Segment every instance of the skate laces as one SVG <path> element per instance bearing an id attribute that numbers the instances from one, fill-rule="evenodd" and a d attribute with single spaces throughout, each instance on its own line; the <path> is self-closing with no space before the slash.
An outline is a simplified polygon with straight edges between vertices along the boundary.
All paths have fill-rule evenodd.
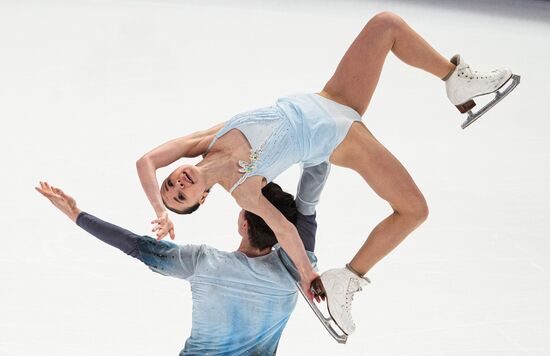
<path id="1" fill-rule="evenodd" d="M 471 79 L 488 79 L 496 76 L 499 72 L 498 70 L 494 70 L 490 72 L 486 72 L 472 71 L 469 66 L 470 65 L 464 65 L 458 72 L 457 76 L 460 77 Z"/>
<path id="2" fill-rule="evenodd" d="M 355 323 L 352 317 L 351 310 L 351 306 L 353 302 L 354 296 L 356 292 L 362 291 L 361 283 L 360 283 L 358 279 L 354 278 L 351 278 L 349 282 L 345 297 L 345 300 L 343 308 L 348 317 L 349 323 L 353 326 L 351 327 L 355 328 Z"/>
<path id="3" fill-rule="evenodd" d="M 345 303 L 344 308 L 348 313 L 351 309 L 351 305 L 353 301 L 354 296 L 356 292 L 362 291 L 362 288 L 360 283 L 357 279 L 353 278 L 349 282 L 345 297 Z"/>

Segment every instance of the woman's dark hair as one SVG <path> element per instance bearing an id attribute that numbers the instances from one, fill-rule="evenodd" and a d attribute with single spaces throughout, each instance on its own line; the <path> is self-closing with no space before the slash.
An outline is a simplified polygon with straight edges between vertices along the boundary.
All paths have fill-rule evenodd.
<path id="1" fill-rule="evenodd" d="M 248 234 L 250 242 L 252 246 L 261 250 L 271 247 L 277 243 L 276 237 L 273 231 L 265 222 L 262 218 L 248 211 L 245 211 L 245 218 L 248 223 Z M 262 189 L 262 193 L 272 205 L 274 205 L 292 224 L 296 225 L 297 214 L 297 210 L 295 201 L 292 195 L 282 190 L 280 186 L 275 183 L 270 182 Z"/>
<path id="2" fill-rule="evenodd" d="M 194 212 L 200 207 L 200 203 L 197 203 L 194 205 L 182 210 L 175 209 L 168 206 L 164 200 L 165 199 L 162 199 L 164 206 L 169 210 L 175 213 L 182 215 L 190 214 Z M 206 190 L 206 192 L 210 193 L 210 188 Z"/>
<path id="3" fill-rule="evenodd" d="M 170 207 L 164 203 L 165 207 L 169 210 L 175 213 L 182 215 L 190 214 L 197 210 L 200 207 L 200 203 L 196 203 L 196 204 L 192 206 L 182 210 L 178 210 Z"/>

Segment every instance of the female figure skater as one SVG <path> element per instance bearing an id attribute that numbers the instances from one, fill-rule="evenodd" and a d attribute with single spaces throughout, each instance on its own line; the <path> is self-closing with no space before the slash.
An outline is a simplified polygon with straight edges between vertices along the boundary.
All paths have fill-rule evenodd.
<path id="1" fill-rule="evenodd" d="M 350 314 L 350 306 L 353 295 L 365 282 L 364 275 L 428 217 L 428 208 L 424 197 L 405 168 L 371 133 L 361 121 L 376 87 L 387 54 L 391 51 L 405 63 L 428 72 L 445 81 L 448 98 L 462 113 L 474 107 L 473 97 L 495 92 L 513 77 L 509 69 L 501 69 L 485 73 L 473 72 L 458 54 L 449 61 L 435 50 L 402 19 L 393 13 L 385 12 L 373 17 L 366 25 L 345 54 L 332 77 L 319 94 L 302 94 L 279 98 L 275 105 L 237 115 L 226 122 L 209 129 L 170 141 L 154 149 L 137 161 L 137 169 L 144 190 L 157 215 L 153 230 L 159 239 L 169 234 L 174 239 L 174 227 L 167 215 L 165 208 L 181 214 L 191 213 L 203 204 L 213 184 L 219 184 L 231 194 L 242 208 L 261 216 L 275 233 L 280 244 L 291 258 L 300 273 L 302 288 L 312 300 L 312 282 L 319 277 L 312 269 L 295 227 L 262 196 L 261 188 L 294 163 L 300 163 L 306 168 L 328 161 L 336 165 L 350 168 L 359 173 L 370 187 L 393 208 L 393 213 L 378 224 L 346 267 L 327 271 L 321 277 L 327 295 L 329 313 L 346 335 L 352 333 L 355 327 Z M 160 188 L 155 175 L 156 170 L 184 157 L 195 157 L 203 155 L 203 160 L 196 165 L 182 165 L 164 180 Z"/>

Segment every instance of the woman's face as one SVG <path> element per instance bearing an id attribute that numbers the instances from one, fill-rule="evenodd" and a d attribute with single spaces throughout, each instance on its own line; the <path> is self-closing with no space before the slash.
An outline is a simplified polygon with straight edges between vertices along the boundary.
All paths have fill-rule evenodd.
<path id="1" fill-rule="evenodd" d="M 182 211 L 198 203 L 202 204 L 208 194 L 204 179 L 201 171 L 192 165 L 182 165 L 174 170 L 163 182 L 160 189 L 161 196 L 164 203 L 170 209 L 178 211 Z"/>

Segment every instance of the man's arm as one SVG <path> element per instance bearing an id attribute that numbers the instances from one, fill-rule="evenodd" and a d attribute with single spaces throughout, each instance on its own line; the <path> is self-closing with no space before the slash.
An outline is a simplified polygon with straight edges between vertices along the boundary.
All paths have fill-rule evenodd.
<path id="1" fill-rule="evenodd" d="M 134 233 L 121 227 L 102 220 L 85 212 L 81 212 L 76 220 L 76 224 L 89 233 L 105 243 L 117 248 L 126 254 L 135 258 L 146 264 L 151 270 L 166 276 L 186 279 L 190 277 L 195 273 L 195 269 L 199 255 L 201 250 L 201 246 L 191 245 L 180 246 L 168 241 L 158 241 L 148 236 L 141 236 Z"/>
<path id="2" fill-rule="evenodd" d="M 83 229 L 100 240 L 143 262 L 154 271 L 164 275 L 185 279 L 193 275 L 201 247 L 193 245 L 180 246 L 166 241 L 159 241 L 147 236 L 141 236 L 82 211 L 78 208 L 74 199 L 66 194 L 60 188 L 50 187 L 46 182 L 41 182 L 41 187 L 36 189 L 47 198 L 62 212 Z"/>
<path id="3" fill-rule="evenodd" d="M 120 250 L 130 256 L 142 260 L 137 241 L 140 236 L 137 235 L 132 232 L 115 225 L 102 220 L 92 215 L 85 212 L 81 212 L 76 219 L 76 224 L 83 229 L 100 240 Z"/>
<path id="4" fill-rule="evenodd" d="M 299 182 L 296 197 L 296 202 L 298 210 L 297 222 L 296 226 L 305 248 L 308 251 L 313 252 L 315 247 L 315 243 L 317 226 L 315 209 L 320 199 L 321 194 L 330 172 L 330 162 L 324 162 L 315 166 L 304 168 Z"/>
<path id="5" fill-rule="evenodd" d="M 167 241 L 159 241 L 148 236 L 141 236 L 118 226 L 102 220 L 92 215 L 85 212 L 81 212 L 76 221 L 77 225 L 100 240 L 143 262 L 152 270 L 163 275 L 184 279 L 191 277 L 194 273 L 201 247 L 196 245 L 185 245 L 181 246 Z"/>

